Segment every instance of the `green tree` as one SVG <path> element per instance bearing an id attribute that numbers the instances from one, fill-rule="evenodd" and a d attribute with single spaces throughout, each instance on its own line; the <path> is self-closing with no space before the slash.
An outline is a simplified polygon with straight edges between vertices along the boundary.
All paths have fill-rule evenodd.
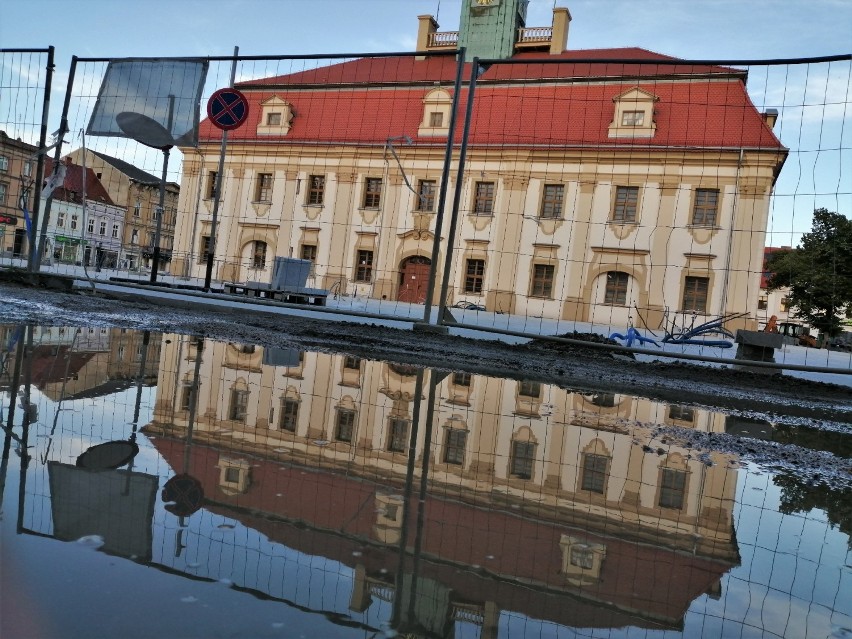
<path id="1" fill-rule="evenodd" d="M 788 251 L 777 251 L 768 257 L 766 269 L 771 275 L 768 280 L 768 289 L 790 288 L 789 299 L 795 317 L 806 321 L 809 325 L 830 336 L 837 335 L 841 330 L 845 315 L 852 313 L 852 221 L 843 215 L 821 208 L 814 211 L 814 218 L 811 232 L 804 234 L 798 247 Z"/>

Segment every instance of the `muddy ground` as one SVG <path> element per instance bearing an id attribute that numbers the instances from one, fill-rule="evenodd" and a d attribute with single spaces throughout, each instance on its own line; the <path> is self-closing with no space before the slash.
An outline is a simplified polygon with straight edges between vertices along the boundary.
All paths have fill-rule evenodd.
<path id="1" fill-rule="evenodd" d="M 538 341 L 527 345 L 514 346 L 488 339 L 472 339 L 345 321 L 330 315 L 328 320 L 269 314 L 255 311 L 173 307 L 155 303 L 134 293 L 122 299 L 86 292 L 59 292 L 0 281 L 0 322 L 8 324 L 26 322 L 39 325 L 70 326 L 114 326 L 161 332 L 201 335 L 217 340 L 349 354 L 365 358 L 398 362 L 436 369 L 540 381 L 573 390 L 626 393 L 651 399 L 718 408 L 774 421 L 831 428 L 852 424 L 852 393 L 848 387 L 811 382 L 775 373 L 761 373 L 683 363 L 668 359 L 653 363 L 638 363 L 621 353 L 589 346 Z"/>

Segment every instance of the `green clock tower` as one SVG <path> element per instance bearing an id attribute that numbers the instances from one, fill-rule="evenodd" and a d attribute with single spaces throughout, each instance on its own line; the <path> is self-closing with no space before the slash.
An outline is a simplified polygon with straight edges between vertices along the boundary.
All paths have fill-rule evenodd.
<path id="1" fill-rule="evenodd" d="M 471 60 L 473 57 L 506 59 L 512 56 L 519 28 L 525 27 L 528 0 L 463 0 L 460 20 L 459 37 L 459 46 L 467 48 L 466 57 Z"/>

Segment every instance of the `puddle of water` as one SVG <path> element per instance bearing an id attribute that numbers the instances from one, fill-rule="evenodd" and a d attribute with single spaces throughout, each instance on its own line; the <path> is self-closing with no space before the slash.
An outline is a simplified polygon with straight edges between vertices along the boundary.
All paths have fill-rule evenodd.
<path id="1" fill-rule="evenodd" d="M 2 480 L 2 634 L 12 636 L 267 636 L 270 632 L 309 637 L 420 636 L 490 637 L 591 636 L 842 636 L 852 625 L 852 571 L 848 435 L 722 413 L 688 403 L 673 405 L 603 391 L 581 393 L 542 383 L 433 371 L 340 355 L 215 342 L 113 329 L 34 329 L 31 349 L 23 349 L 27 335 L 1 326 L 0 407 L 6 428 Z M 126 442 L 117 455 L 83 455 L 109 442 Z"/>

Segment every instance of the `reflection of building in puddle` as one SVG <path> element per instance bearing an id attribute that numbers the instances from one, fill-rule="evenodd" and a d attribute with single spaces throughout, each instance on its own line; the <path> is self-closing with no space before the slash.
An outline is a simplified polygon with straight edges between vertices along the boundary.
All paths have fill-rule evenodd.
<path id="1" fill-rule="evenodd" d="M 720 577 L 739 560 L 731 520 L 736 481 L 728 458 L 715 454 L 698 459 L 695 452 L 652 439 L 655 424 L 671 424 L 724 433 L 724 417 L 699 408 L 663 404 L 620 394 L 573 392 L 533 381 L 498 379 L 455 373 L 437 383 L 428 467 L 430 485 L 422 529 L 422 551 L 428 568 L 417 579 L 428 579 L 451 593 L 443 617 L 476 618 L 488 626 L 495 610 L 510 609 L 568 625 L 677 624 L 692 600 L 703 592 L 718 593 Z M 428 383 L 418 389 L 416 368 L 311 352 L 265 355 L 262 348 L 235 344 L 204 344 L 191 452 L 181 442 L 187 431 L 198 344 L 173 335 L 163 346 L 154 419 L 144 430 L 156 435 L 155 445 L 175 469 L 189 452 L 207 498 L 206 509 L 225 513 L 293 548 L 344 562 L 355 570 L 354 608 L 395 586 L 387 573 L 393 549 L 406 535 L 401 523 L 407 507 L 401 496 L 413 423 L 421 423 L 415 449 L 418 471 L 427 445 L 423 425 L 429 408 Z"/>
<path id="2" fill-rule="evenodd" d="M 33 385 L 52 401 L 70 400 L 97 397 L 123 390 L 136 383 L 144 350 L 147 359 L 144 383 L 149 386 L 156 380 L 155 374 L 159 367 L 160 334 L 150 334 L 146 350 L 144 333 L 132 330 L 112 328 L 39 327 L 34 329 L 33 350 L 29 358 Z M 8 344 L 17 326 L 0 326 L 0 344 Z M 13 367 L 13 356 L 0 375 L 0 387 L 7 383 Z"/>

